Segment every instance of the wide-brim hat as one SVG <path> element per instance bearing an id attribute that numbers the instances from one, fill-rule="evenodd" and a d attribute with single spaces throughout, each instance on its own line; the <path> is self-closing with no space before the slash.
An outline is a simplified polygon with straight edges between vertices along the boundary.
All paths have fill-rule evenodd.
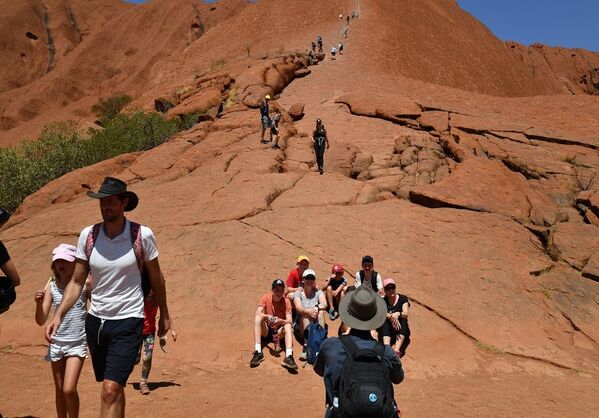
<path id="1" fill-rule="evenodd" d="M 127 186 L 125 182 L 119 179 L 111 177 L 106 177 L 103 182 L 98 192 L 87 192 L 88 197 L 99 199 L 113 195 L 129 198 L 128 203 L 124 210 L 127 211 L 132 211 L 137 207 L 139 199 L 135 193 L 127 190 Z"/>
<path id="2" fill-rule="evenodd" d="M 382 326 L 385 321 L 387 312 L 387 307 L 385 301 L 372 290 L 364 286 L 360 286 L 356 290 L 349 293 L 340 301 L 339 310 L 339 314 L 343 322 L 350 327 L 359 330 L 370 330 L 377 329 Z"/>

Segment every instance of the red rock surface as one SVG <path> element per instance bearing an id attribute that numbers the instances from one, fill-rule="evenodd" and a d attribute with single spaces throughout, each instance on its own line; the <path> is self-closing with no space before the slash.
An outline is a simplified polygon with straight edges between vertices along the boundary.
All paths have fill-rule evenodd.
<path id="1" fill-rule="evenodd" d="M 340 37 L 338 14 L 350 11 L 354 1 L 317 2 L 231 1 L 199 5 L 199 12 L 187 2 L 156 0 L 145 5 L 132 6 L 90 34 L 48 74 L 17 90 L 2 94 L 2 115 L 17 127 L 3 132 L 3 138 L 13 137 L 18 129 L 39 129 L 43 121 L 85 114 L 98 97 L 119 89 L 135 96 L 133 105 L 153 109 L 159 97 L 172 103 L 171 115 L 211 107 L 212 116 L 150 151 L 121 156 L 63 176 L 29 197 L 0 233 L 23 277 L 16 304 L 0 317 L 1 413 L 7 416 L 44 416 L 54 409 L 50 367 L 40 359 L 46 350 L 41 330 L 34 325 L 32 294 L 47 281 L 50 250 L 61 241 L 74 243 L 81 228 L 99 220 L 98 204 L 84 195 L 109 174 L 125 179 L 141 200 L 131 219 L 150 225 L 156 234 L 172 312 L 180 337 L 166 355 L 158 351 L 149 381 L 159 383 L 150 396 L 142 398 L 130 385 L 126 388 L 128 416 L 141 416 L 150 409 L 159 416 L 265 416 L 320 416 L 324 400 L 323 382 L 307 367 L 290 376 L 265 349 L 266 359 L 255 371 L 248 368 L 252 347 L 251 326 L 257 301 L 275 277 L 285 277 L 298 254 L 308 254 L 319 277 L 327 275 L 332 262 L 342 262 L 351 277 L 365 252 L 374 256 L 378 272 L 396 279 L 400 290 L 411 298 L 410 324 L 414 340 L 403 360 L 407 380 L 395 389 L 404 416 L 591 416 L 596 408 L 596 383 L 599 376 L 597 255 L 599 227 L 586 222 L 597 204 L 598 183 L 581 194 L 576 175 L 599 169 L 599 98 L 591 95 L 559 95 L 562 85 L 549 75 L 532 79 L 513 53 L 452 1 L 361 1 L 361 18 L 352 20 L 344 54 L 334 61 L 326 59 L 304 71 L 308 60 L 294 49 L 305 48 L 319 32 L 327 44 Z M 261 144 L 258 103 L 265 93 L 273 95 L 272 108 L 282 108 L 280 151 Z M 310 137 L 317 117 L 324 121 L 330 140 L 323 177 L 316 174 Z M 79 386 L 83 416 L 97 416 L 99 387 L 86 363 Z M 272 402 L 274 390 L 282 401 L 296 399 L 299 386 L 310 401 L 301 410 L 289 409 L 289 402 Z M 20 106 L 41 99 L 37 112 L 24 118 Z M 302 102 L 304 117 L 294 122 L 286 110 Z"/>

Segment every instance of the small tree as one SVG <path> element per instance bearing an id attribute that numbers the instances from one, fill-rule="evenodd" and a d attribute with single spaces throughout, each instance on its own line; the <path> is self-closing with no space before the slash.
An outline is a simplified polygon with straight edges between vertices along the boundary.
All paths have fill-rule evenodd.
<path id="1" fill-rule="evenodd" d="M 108 122 L 116 117 L 125 106 L 133 100 L 130 96 L 123 94 L 115 94 L 105 99 L 101 97 L 97 104 L 92 106 L 91 111 L 100 119 L 96 122 L 98 125 L 103 126 Z"/>

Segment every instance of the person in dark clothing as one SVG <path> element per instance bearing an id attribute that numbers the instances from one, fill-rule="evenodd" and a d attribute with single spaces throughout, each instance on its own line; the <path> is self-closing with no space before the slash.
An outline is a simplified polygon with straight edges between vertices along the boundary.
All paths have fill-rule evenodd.
<path id="1" fill-rule="evenodd" d="M 323 41 L 321 36 L 319 34 L 317 40 L 317 41 L 319 52 L 322 53 L 323 51 Z"/>
<path id="2" fill-rule="evenodd" d="M 20 277 L 17 270 L 12 261 L 7 249 L 0 240 L 0 269 L 8 279 L 10 279 L 12 283 L 15 287 L 20 285 Z M 0 227 L 9 220 L 10 216 L 9 212 L 3 209 L 0 209 Z"/>
<path id="3" fill-rule="evenodd" d="M 349 337 L 358 349 L 375 349 L 382 345 L 372 338 L 370 331 L 379 328 L 385 322 L 387 313 L 385 302 L 370 289 L 362 285 L 354 291 L 349 293 L 340 302 L 339 311 L 342 321 L 350 327 Z M 319 376 L 323 377 L 326 391 L 326 407 L 325 418 L 334 417 L 339 406 L 339 387 L 344 364 L 348 357 L 347 351 L 341 339 L 345 336 L 328 338 L 322 344 L 313 369 Z M 384 346 L 383 362 L 387 369 L 392 384 L 399 384 L 403 380 L 404 374 L 400 360 L 390 346 Z"/>
<path id="4" fill-rule="evenodd" d="M 261 143 L 266 144 L 270 142 L 264 138 L 267 129 L 270 128 L 271 122 L 270 118 L 269 101 L 271 99 L 270 95 L 266 95 L 264 99 L 260 104 L 261 124 L 262 128 L 261 135 Z"/>
<path id="5" fill-rule="evenodd" d="M 271 133 L 270 133 L 272 145 L 270 146 L 274 149 L 280 149 L 280 146 L 278 144 L 280 127 L 279 126 L 280 121 L 282 116 L 281 111 L 277 109 L 271 120 Z"/>
<path id="6" fill-rule="evenodd" d="M 391 346 L 400 358 L 404 356 L 406 348 L 410 343 L 410 330 L 408 324 L 408 312 L 410 304 L 406 296 L 396 292 L 396 286 L 395 282 L 392 278 L 388 278 L 383 281 L 383 285 L 385 293 L 384 299 L 387 306 L 387 319 L 379 331 L 379 336 L 381 336 L 383 344 Z"/>
<path id="7" fill-rule="evenodd" d="M 311 52 L 316 52 L 316 44 L 315 42 L 311 42 Z"/>
<path id="8" fill-rule="evenodd" d="M 327 150 L 329 147 L 329 142 L 326 130 L 323 123 L 322 123 L 321 119 L 317 119 L 316 123 L 316 127 L 314 131 L 312 136 L 312 140 L 318 168 L 320 175 L 323 175 L 324 158 L 325 146 Z"/>

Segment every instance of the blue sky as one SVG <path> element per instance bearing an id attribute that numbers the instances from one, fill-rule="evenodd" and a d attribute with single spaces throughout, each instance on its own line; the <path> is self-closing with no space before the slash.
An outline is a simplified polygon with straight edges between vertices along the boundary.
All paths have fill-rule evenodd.
<path id="1" fill-rule="evenodd" d="M 552 46 L 561 46 L 571 48 L 582 48 L 599 52 L 599 0 L 457 0 L 460 7 L 474 16 L 485 25 L 499 38 L 503 40 L 513 40 L 526 45 L 539 42 Z"/>
<path id="2" fill-rule="evenodd" d="M 457 0 L 460 7 L 473 15 L 484 24 L 499 38 L 503 40 L 512 40 L 527 45 L 539 42 L 552 46 L 561 46 L 571 48 L 582 48 L 599 52 L 599 0 Z M 142 3 L 147 0 L 126 0 L 132 3 Z"/>

